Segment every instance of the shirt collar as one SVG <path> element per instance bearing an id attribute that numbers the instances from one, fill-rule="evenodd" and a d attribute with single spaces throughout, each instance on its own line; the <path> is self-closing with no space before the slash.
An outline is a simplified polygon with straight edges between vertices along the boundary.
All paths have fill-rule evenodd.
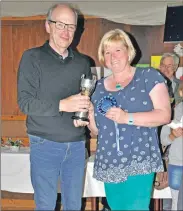
<path id="1" fill-rule="evenodd" d="M 44 45 L 44 46 L 47 50 L 47 51 L 58 58 L 63 60 L 67 58 L 69 58 L 73 59 L 74 58 L 74 54 L 72 49 L 70 47 L 66 50 L 68 50 L 68 56 L 67 57 L 63 59 L 62 55 L 58 54 L 49 44 L 49 40 L 47 40 Z"/>

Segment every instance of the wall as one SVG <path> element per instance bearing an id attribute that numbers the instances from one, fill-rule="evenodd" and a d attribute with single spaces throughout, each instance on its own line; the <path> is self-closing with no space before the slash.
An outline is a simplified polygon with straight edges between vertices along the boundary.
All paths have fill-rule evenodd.
<path id="1" fill-rule="evenodd" d="M 24 140 L 26 146 L 28 144 L 27 135 L 26 136 L 25 116 L 19 109 L 17 103 L 17 93 L 16 89 L 17 79 L 17 72 L 20 59 L 23 51 L 29 48 L 38 46 L 43 44 L 48 37 L 44 27 L 44 20 L 38 16 L 34 20 L 28 19 L 11 19 L 2 21 L 2 44 L 1 48 L 2 52 L 1 57 L 2 61 L 1 66 L 2 64 L 2 88 L 1 93 L 2 101 L 1 105 L 2 109 L 2 136 L 4 140 L 8 137 L 18 137 Z M 160 55 L 164 52 L 172 52 L 173 50 L 174 44 L 170 43 L 163 43 L 164 26 L 133 26 L 116 23 L 104 19 L 94 18 L 88 18 L 85 20 L 80 17 L 76 39 L 76 40 L 73 44 L 73 48 L 78 43 L 77 47 L 78 51 L 88 55 L 96 66 L 100 66 L 97 57 L 97 50 L 100 40 L 104 33 L 111 29 L 120 28 L 130 33 L 135 39 L 137 50 L 139 56 L 139 63 L 150 63 L 150 55 Z M 183 60 L 182 62 L 181 66 L 183 66 Z M 95 147 L 92 148 L 94 151 Z"/>

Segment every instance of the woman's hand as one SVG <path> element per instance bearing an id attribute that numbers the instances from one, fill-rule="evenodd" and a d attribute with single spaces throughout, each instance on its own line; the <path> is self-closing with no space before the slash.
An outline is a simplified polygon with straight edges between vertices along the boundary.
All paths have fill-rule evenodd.
<path id="1" fill-rule="evenodd" d="M 176 138 L 183 136 L 183 128 L 179 127 L 180 128 L 172 129 L 171 131 L 171 135 L 172 135 Z"/>
<path id="2" fill-rule="evenodd" d="M 86 121 L 83 121 L 79 119 L 80 120 L 73 120 L 74 126 L 77 127 L 84 127 L 88 125 L 90 123 Z"/>
<path id="3" fill-rule="evenodd" d="M 79 120 L 74 120 L 73 122 L 75 127 L 81 127 L 89 125 L 89 122 L 85 121 Z M 90 102 L 88 110 L 88 117 L 89 121 L 93 118 L 94 118 L 94 107 L 92 103 Z"/>
<path id="4" fill-rule="evenodd" d="M 113 107 L 111 108 L 107 111 L 107 112 L 105 116 L 110 119 L 120 124 L 127 124 L 128 120 L 128 113 L 121 109 L 122 108 Z"/>
<path id="5" fill-rule="evenodd" d="M 89 120 L 93 118 L 94 118 L 94 107 L 91 101 L 89 107 L 88 112 L 89 112 L 88 116 Z"/>

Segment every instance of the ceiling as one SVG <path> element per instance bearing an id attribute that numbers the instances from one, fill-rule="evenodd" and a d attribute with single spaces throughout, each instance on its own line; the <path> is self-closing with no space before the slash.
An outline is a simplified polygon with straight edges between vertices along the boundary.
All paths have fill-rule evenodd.
<path id="1" fill-rule="evenodd" d="M 1 6 L 1 17 L 24 17 L 40 15 L 45 15 L 49 7 L 55 3 L 61 2 L 65 3 L 69 3 L 80 10 L 84 15 L 91 16 L 95 16 L 107 19 L 115 22 L 134 25 L 161 25 L 165 23 L 166 11 L 167 6 L 176 6 L 183 5 L 183 0 L 139 0 L 135 0 L 127 1 L 123 0 L 113 1 L 109 0 L 105 0 L 95 1 L 97 0 L 89 1 L 54 1 L 42 0 L 38 1 L 32 0 L 18 0 L 20 1 L 14 0 L 9 1 L 7 0 L 3 0 L 0 2 Z"/>

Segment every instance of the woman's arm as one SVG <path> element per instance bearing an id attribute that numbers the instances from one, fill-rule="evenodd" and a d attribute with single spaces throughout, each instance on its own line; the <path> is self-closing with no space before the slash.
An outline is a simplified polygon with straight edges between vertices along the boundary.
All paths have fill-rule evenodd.
<path id="1" fill-rule="evenodd" d="M 154 108 L 152 111 L 146 112 L 140 112 L 134 113 L 132 114 L 134 119 L 134 125 L 150 127 L 154 127 L 166 124 L 170 122 L 171 116 L 171 109 L 169 96 L 167 88 L 165 84 L 164 83 L 160 83 L 156 85 L 155 86 L 152 90 L 151 89 L 150 95 Z M 128 124 L 128 120 L 127 118 L 127 122 Z"/>
<path id="2" fill-rule="evenodd" d="M 129 124 L 129 120 L 132 120 L 132 124 L 137 126 L 150 127 L 155 127 L 166 124 L 170 122 L 171 115 L 171 111 L 170 102 L 168 91 L 165 84 L 164 83 L 160 83 L 156 85 L 155 85 L 153 89 L 150 91 L 150 95 L 154 108 L 153 110 L 148 112 L 144 112 L 128 113 L 119 108 L 110 108 L 106 114 L 106 117 L 120 124 Z"/>
<path id="3" fill-rule="evenodd" d="M 166 125 L 162 127 L 161 134 L 161 141 L 162 145 L 166 146 L 170 144 L 172 144 L 173 141 L 176 141 L 176 139 L 182 136 L 183 136 L 183 129 L 179 127 L 180 128 L 172 129 Z"/>
<path id="4" fill-rule="evenodd" d="M 162 128 L 160 136 L 161 143 L 163 146 L 167 146 L 171 144 L 172 143 L 172 139 L 170 139 L 171 129 L 169 126 L 165 125 L 162 127 Z"/>
<path id="5" fill-rule="evenodd" d="M 94 108 L 92 103 L 90 101 L 90 106 L 88 112 L 89 112 L 88 116 L 89 120 L 89 122 L 87 121 L 83 121 L 79 119 L 80 120 L 73 120 L 74 126 L 76 127 L 80 127 L 87 126 L 89 130 L 90 130 L 93 135 L 98 135 L 98 129 L 95 122 L 94 112 Z"/>
<path id="6" fill-rule="evenodd" d="M 88 115 L 89 120 L 89 124 L 87 125 L 89 130 L 90 130 L 92 134 L 97 135 L 98 135 L 98 129 L 96 125 L 94 114 L 94 108 L 92 103 L 90 104 L 89 113 L 89 117 Z"/>

